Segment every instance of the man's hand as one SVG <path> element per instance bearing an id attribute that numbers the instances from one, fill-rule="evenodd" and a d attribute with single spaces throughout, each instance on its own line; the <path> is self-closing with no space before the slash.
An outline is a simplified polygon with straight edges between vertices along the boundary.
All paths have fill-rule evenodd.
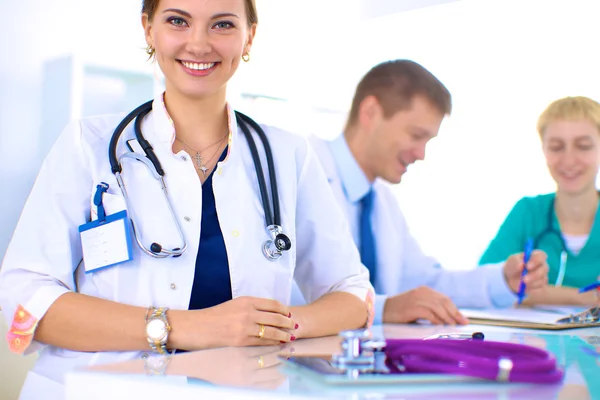
<path id="1" fill-rule="evenodd" d="M 451 300 L 446 296 L 428 287 L 423 286 L 392 297 L 387 298 L 384 306 L 383 319 L 383 323 L 408 323 L 413 322 L 419 319 L 427 320 L 434 324 L 446 324 L 450 325 L 463 324 L 468 324 L 468 320 L 461 314 Z"/>
<path id="2" fill-rule="evenodd" d="M 538 250 L 532 252 L 526 267 L 528 272 L 524 278 L 527 294 L 537 291 L 548 285 L 548 273 L 547 256 L 545 252 Z M 504 266 L 504 276 L 508 285 L 513 292 L 518 293 L 521 279 L 521 275 L 524 267 L 523 258 L 523 252 L 510 256 L 507 260 Z"/>

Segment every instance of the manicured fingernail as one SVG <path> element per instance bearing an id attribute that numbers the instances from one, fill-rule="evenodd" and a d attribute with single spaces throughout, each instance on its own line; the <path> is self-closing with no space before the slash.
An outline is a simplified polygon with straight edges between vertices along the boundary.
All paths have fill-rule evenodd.
<path id="1" fill-rule="evenodd" d="M 288 317 L 289 318 L 291 318 L 291 312 L 289 312 Z"/>
<path id="2" fill-rule="evenodd" d="M 296 322 L 295 327 L 295 329 L 298 329 L 299 326 Z"/>
<path id="3" fill-rule="evenodd" d="M 280 341 L 281 344 L 285 344 L 287 342 L 283 341 Z"/>
<path id="4" fill-rule="evenodd" d="M 296 337 L 292 335 L 290 339 L 291 341 L 295 341 L 296 339 Z"/>

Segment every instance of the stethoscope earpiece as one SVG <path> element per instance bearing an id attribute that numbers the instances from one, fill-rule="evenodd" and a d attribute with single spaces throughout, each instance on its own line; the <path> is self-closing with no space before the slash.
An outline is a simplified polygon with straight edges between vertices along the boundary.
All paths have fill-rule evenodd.
<path id="1" fill-rule="evenodd" d="M 175 248 L 171 251 L 165 250 L 164 251 L 162 245 L 159 244 L 155 242 L 150 245 L 150 251 L 157 257 L 162 258 L 170 256 L 174 258 L 179 258 L 182 254 L 180 250 L 182 250 L 179 248 Z"/>

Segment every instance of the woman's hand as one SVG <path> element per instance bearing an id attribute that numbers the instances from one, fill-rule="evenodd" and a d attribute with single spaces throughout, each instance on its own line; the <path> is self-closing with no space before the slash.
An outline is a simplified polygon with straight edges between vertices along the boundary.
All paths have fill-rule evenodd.
<path id="1" fill-rule="evenodd" d="M 298 327 L 289 310 L 286 306 L 277 301 L 268 299 L 249 297 L 240 297 L 207 309 L 188 311 L 170 311 L 172 329 L 169 339 L 169 347 L 190 350 L 219 347 L 236 346 L 264 346 L 277 345 L 295 340 L 294 332 Z"/>
<path id="2" fill-rule="evenodd" d="M 600 288 L 582 293 L 577 292 L 580 305 L 587 306 L 596 306 L 600 305 Z M 598 276 L 596 280 L 600 282 L 600 276 Z"/>
<path id="3" fill-rule="evenodd" d="M 286 375 L 279 371 L 278 367 L 282 362 L 278 356 L 281 351 L 281 346 L 274 347 L 229 347 L 193 353 L 190 357 L 182 358 L 174 357 L 169 366 L 168 374 L 185 375 L 206 381 L 221 386 L 233 386 L 257 389 L 274 389 L 280 386 L 286 379 Z M 177 361 L 181 364 L 176 365 Z"/>
<path id="4" fill-rule="evenodd" d="M 504 266 L 504 275 L 508 285 L 514 293 L 518 293 L 519 291 L 523 268 L 527 267 L 527 273 L 523 279 L 526 285 L 526 292 L 527 296 L 548 286 L 548 272 L 549 268 L 547 262 L 547 255 L 542 250 L 534 250 L 526 266 L 524 264 L 523 253 L 513 255 L 508 258 Z"/>

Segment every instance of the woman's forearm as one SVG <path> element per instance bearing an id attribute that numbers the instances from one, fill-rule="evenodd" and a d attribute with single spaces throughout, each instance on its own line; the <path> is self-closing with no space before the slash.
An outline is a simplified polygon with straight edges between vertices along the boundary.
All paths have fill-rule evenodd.
<path id="1" fill-rule="evenodd" d="M 39 323 L 35 333 L 35 340 L 45 344 L 76 351 L 92 352 L 103 351 L 137 351 L 150 350 L 147 339 L 145 318 L 147 309 L 123 304 L 77 293 L 70 292 L 62 295 L 53 303 Z M 183 333 L 178 327 L 184 323 L 186 311 L 180 311 L 168 310 L 167 317 L 172 328 L 167 345 L 171 348 L 179 348 Z"/>
<path id="2" fill-rule="evenodd" d="M 146 334 L 145 324 L 146 308 L 132 306 L 81 294 L 70 292 L 62 295 L 52 304 L 40 322 L 35 333 L 35 339 L 42 343 L 70 350 L 88 352 L 111 351 L 138 351 L 149 350 Z M 360 328 L 366 325 L 368 315 L 366 303 L 350 293 L 337 292 L 328 294 L 311 304 L 290 309 L 299 328 L 290 333 L 297 337 L 316 337 L 336 334 L 343 330 Z M 187 350 L 211 347 L 217 344 L 216 337 L 224 336 L 212 324 L 199 323 L 210 317 L 208 310 L 189 311 L 185 310 L 169 310 L 166 315 L 172 328 L 166 347 Z M 226 309 L 237 306 L 233 304 Z M 216 307 L 212 312 L 217 312 Z"/>
<path id="3" fill-rule="evenodd" d="M 146 309 L 122 304 L 86 295 L 72 292 L 63 294 L 53 303 L 39 323 L 35 333 L 35 340 L 45 344 L 77 351 L 121 351 L 144 350 L 149 348 L 145 333 L 145 317 Z"/>
<path id="4" fill-rule="evenodd" d="M 367 305 L 355 295 L 343 292 L 334 292 L 323 296 L 314 302 L 303 306 L 291 307 L 291 312 L 293 317 L 297 322 L 299 327 L 295 333 L 297 337 L 307 338 L 325 336 L 338 334 L 341 330 L 358 329 L 364 327 L 367 321 L 368 316 Z"/>
<path id="5" fill-rule="evenodd" d="M 545 304 L 550 305 L 573 305 L 590 306 L 600 304 L 600 299 L 595 291 L 580 294 L 576 288 L 564 287 L 549 286 L 545 288 L 528 295 L 522 304 L 529 305 L 541 305 Z"/>

